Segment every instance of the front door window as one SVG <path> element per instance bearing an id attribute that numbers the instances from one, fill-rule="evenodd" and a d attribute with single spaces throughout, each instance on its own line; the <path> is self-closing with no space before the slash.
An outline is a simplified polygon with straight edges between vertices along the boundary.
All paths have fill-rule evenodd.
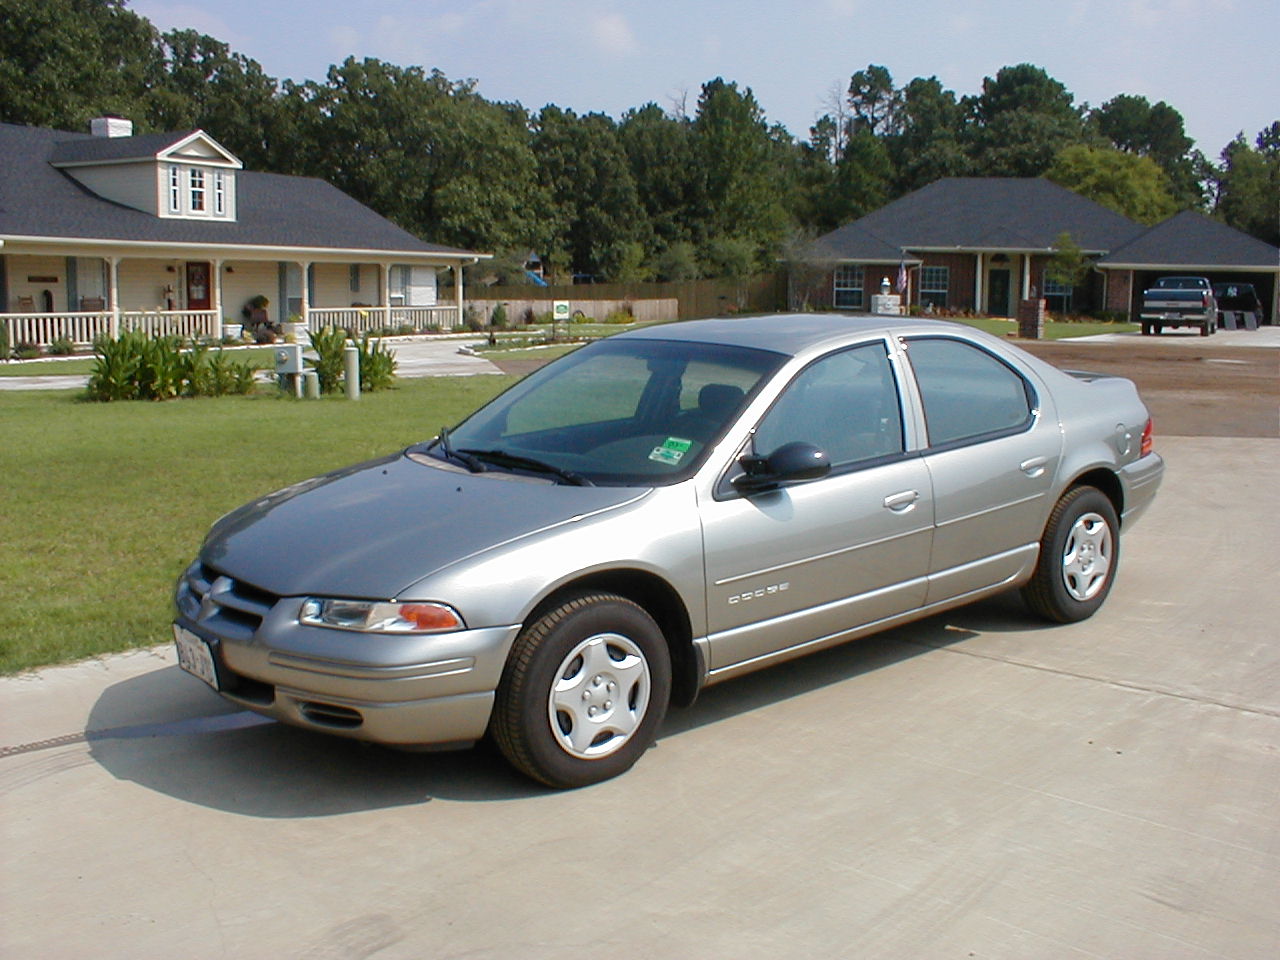
<path id="1" fill-rule="evenodd" d="M 187 309 L 194 310 L 207 310 L 211 308 L 210 278 L 210 264 L 206 262 L 190 262 L 186 264 Z"/>

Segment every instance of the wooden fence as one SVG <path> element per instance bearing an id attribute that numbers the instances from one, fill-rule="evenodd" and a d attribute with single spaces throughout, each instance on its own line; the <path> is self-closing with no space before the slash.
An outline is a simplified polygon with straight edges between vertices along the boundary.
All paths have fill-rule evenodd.
<path id="1" fill-rule="evenodd" d="M 785 272 L 779 271 L 741 281 L 703 280 L 667 283 L 591 284 L 557 285 L 545 287 L 526 285 L 471 289 L 468 304 L 482 311 L 486 321 L 498 302 L 506 304 L 509 320 L 518 321 L 527 307 L 537 314 L 551 311 L 551 301 L 568 300 L 572 311 L 579 311 L 592 319 L 601 319 L 614 310 L 629 304 L 636 319 L 651 320 L 696 319 L 742 312 L 768 312 L 786 309 L 787 285 Z"/>

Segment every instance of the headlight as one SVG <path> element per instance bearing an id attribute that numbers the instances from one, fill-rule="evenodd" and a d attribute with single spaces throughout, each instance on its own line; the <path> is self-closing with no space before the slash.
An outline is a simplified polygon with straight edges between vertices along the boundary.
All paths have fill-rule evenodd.
<path id="1" fill-rule="evenodd" d="M 382 602 L 308 598 L 301 607 L 299 619 L 302 624 L 362 632 L 401 634 L 434 633 L 465 629 L 465 625 L 458 613 L 445 604 L 430 602 Z"/>

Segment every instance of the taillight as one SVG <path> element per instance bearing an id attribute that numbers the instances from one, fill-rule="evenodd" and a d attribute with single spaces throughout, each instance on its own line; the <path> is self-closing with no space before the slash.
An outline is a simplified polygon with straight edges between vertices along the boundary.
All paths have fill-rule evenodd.
<path id="1" fill-rule="evenodd" d="M 1145 456 L 1153 453 L 1153 420 L 1149 418 L 1145 425 L 1141 439 L 1140 456 Z"/>

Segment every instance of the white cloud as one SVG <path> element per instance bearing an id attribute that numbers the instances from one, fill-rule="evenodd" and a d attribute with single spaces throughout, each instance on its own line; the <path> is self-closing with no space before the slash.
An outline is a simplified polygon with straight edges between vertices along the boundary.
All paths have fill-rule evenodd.
<path id="1" fill-rule="evenodd" d="M 615 54 L 628 54 L 634 52 L 637 46 L 634 32 L 628 20 L 621 13 L 609 13 L 596 16 L 591 23 L 591 34 L 593 39 L 603 52 Z"/>

